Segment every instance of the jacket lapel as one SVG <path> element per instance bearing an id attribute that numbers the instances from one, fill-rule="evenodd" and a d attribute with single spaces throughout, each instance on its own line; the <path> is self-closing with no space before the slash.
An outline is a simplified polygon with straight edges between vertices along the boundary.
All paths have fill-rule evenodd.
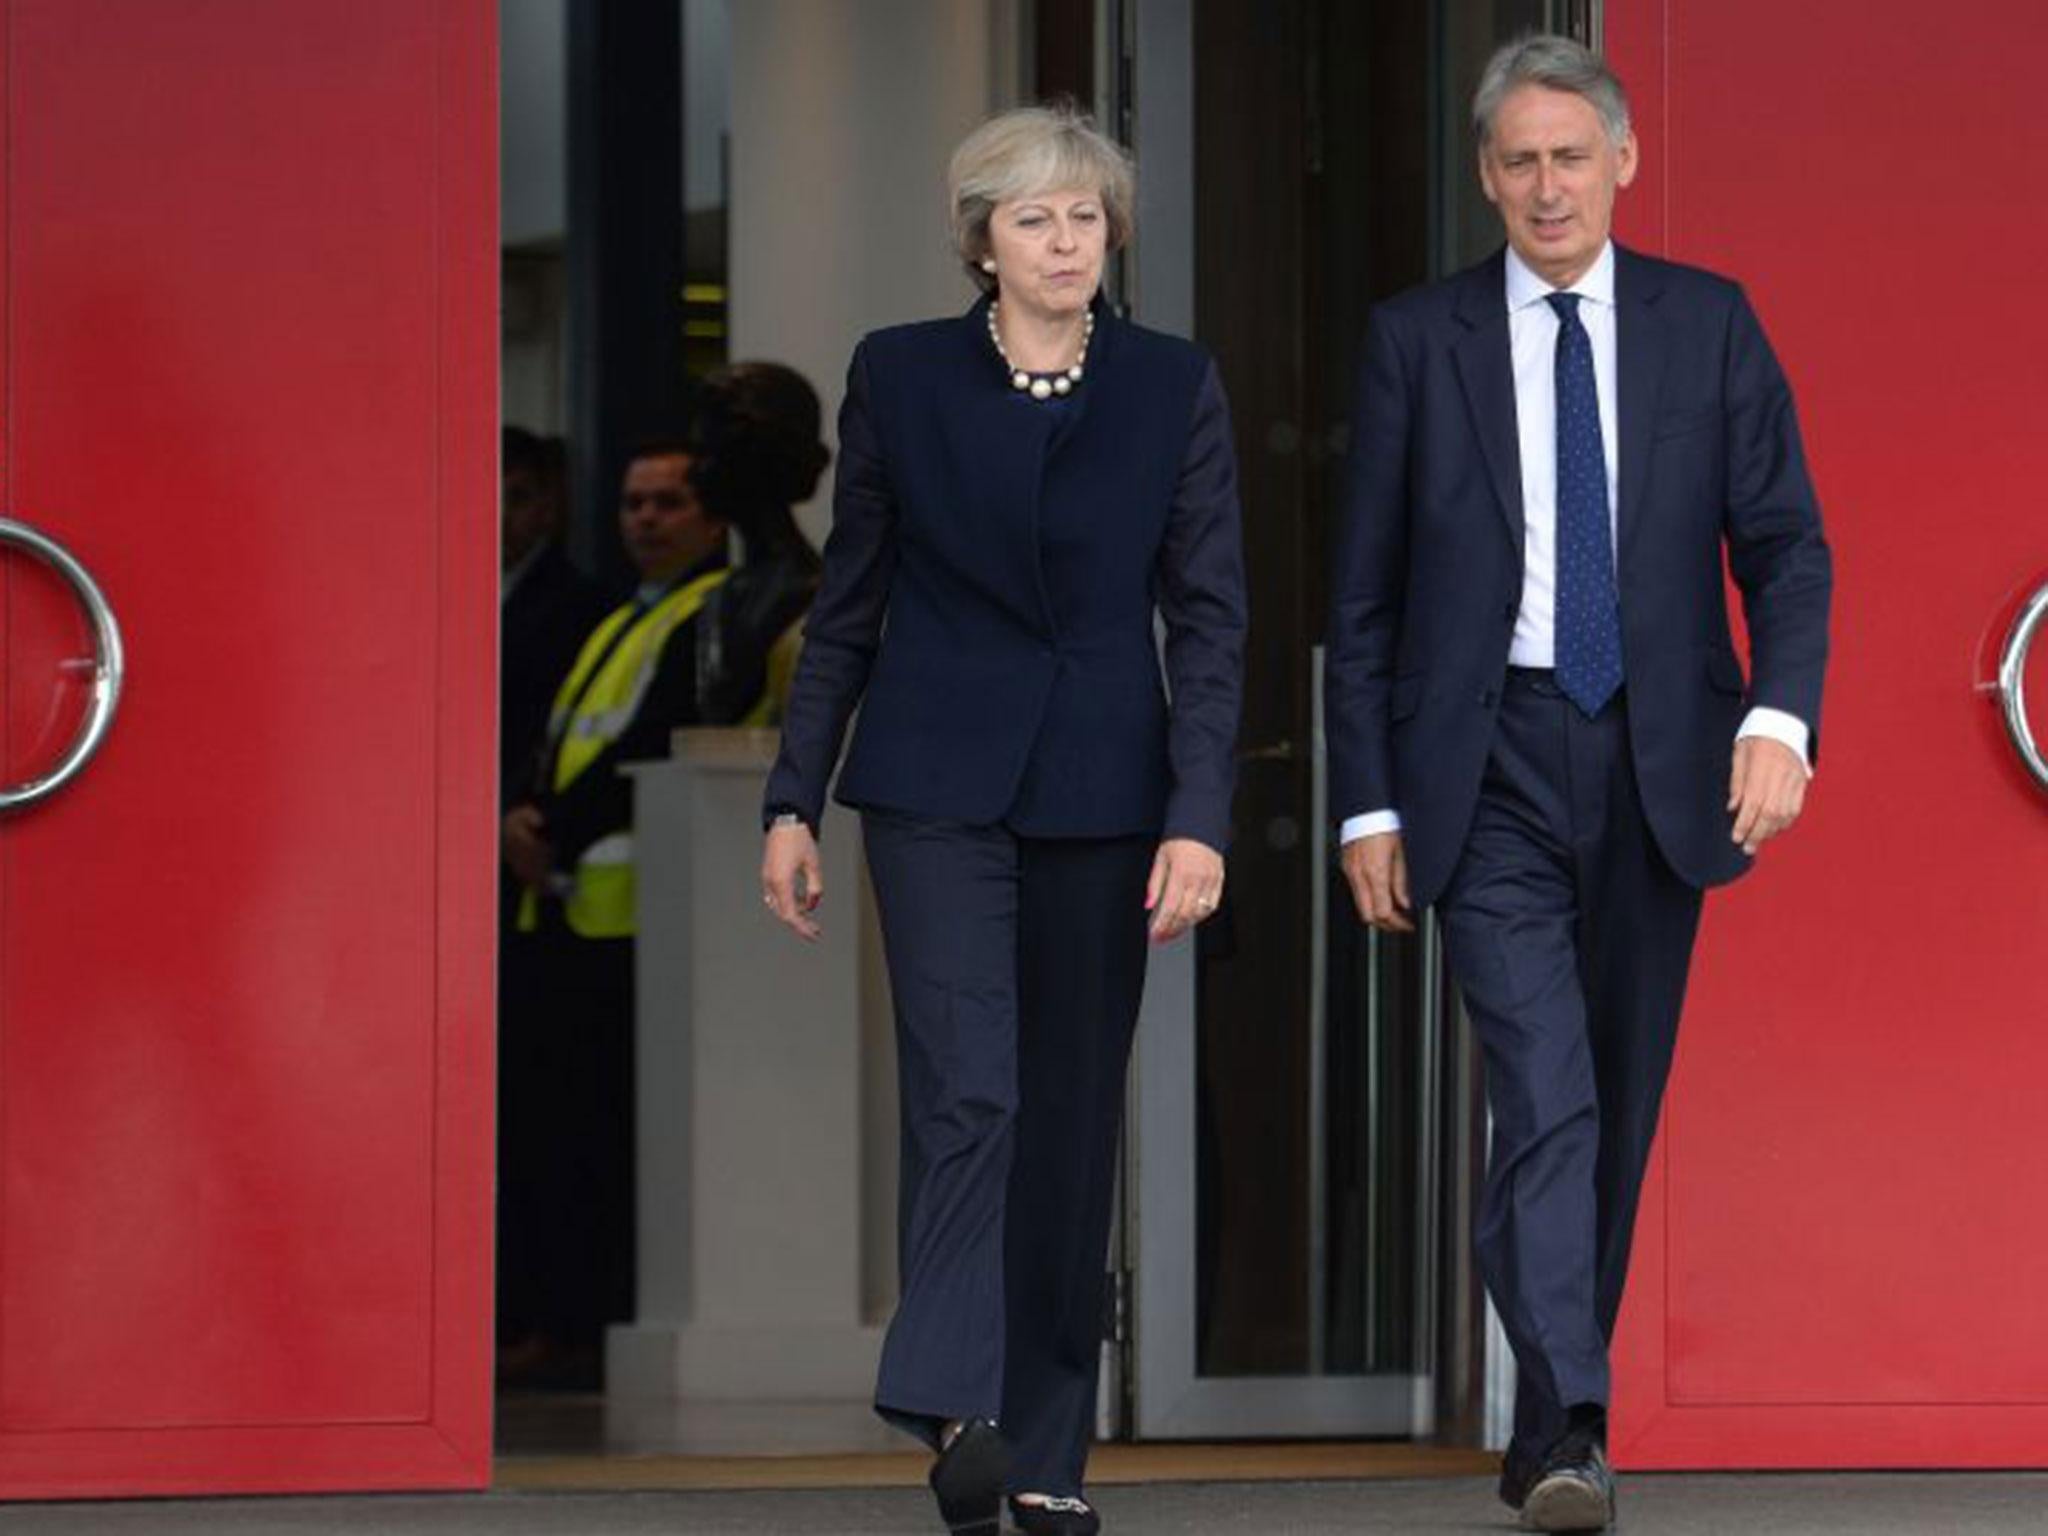
<path id="1" fill-rule="evenodd" d="M 1664 321 L 1658 304 L 1663 282 L 1656 266 L 1617 245 L 1616 260 L 1618 505 L 1617 510 L 1617 564 L 1624 561 L 1644 520 L 1642 504 L 1668 350 Z"/>
<path id="2" fill-rule="evenodd" d="M 1461 329 L 1453 343 L 1455 364 L 1503 519 L 1517 557 L 1521 557 L 1525 538 L 1517 417 L 1505 291 L 1505 257 L 1500 254 L 1465 273 L 1453 312 Z"/>

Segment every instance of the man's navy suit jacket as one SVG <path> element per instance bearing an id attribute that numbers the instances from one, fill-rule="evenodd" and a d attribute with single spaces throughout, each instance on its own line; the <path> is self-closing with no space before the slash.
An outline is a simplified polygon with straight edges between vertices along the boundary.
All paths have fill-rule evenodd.
<path id="1" fill-rule="evenodd" d="M 1785 711 L 1808 723 L 1817 754 L 1832 571 L 1786 380 L 1741 289 L 1718 276 L 1617 249 L 1618 577 L 1630 742 L 1645 813 L 1662 854 L 1682 879 L 1704 888 L 1746 870 L 1726 808 L 1734 735 L 1751 704 Z M 1419 906 L 1439 896 L 1461 855 L 1491 744 L 1522 589 L 1524 543 L 1521 474 L 1502 253 L 1473 269 L 1380 306 L 1372 314 L 1355 408 L 1349 488 L 1337 544 L 1325 662 L 1331 807 L 1342 816 L 1390 807 L 1401 814 L 1412 893 Z M 1723 556 L 1742 598 L 1753 664 L 1747 686 L 1731 639 Z"/>
<path id="2" fill-rule="evenodd" d="M 1245 627 L 1240 519 L 1229 417 L 1213 363 L 1195 345 L 1123 322 L 1099 303 L 1083 384 L 1057 405 L 1012 390 L 989 339 L 986 300 L 962 317 L 870 333 L 854 352 L 840 424 L 833 527 L 764 804 L 794 810 L 816 827 L 850 713 L 861 712 L 837 791 L 840 801 L 1050 837 L 1187 836 L 1219 849 L 1227 846 Z M 1165 621 L 1166 700 L 1154 627 L 1155 610 Z"/>

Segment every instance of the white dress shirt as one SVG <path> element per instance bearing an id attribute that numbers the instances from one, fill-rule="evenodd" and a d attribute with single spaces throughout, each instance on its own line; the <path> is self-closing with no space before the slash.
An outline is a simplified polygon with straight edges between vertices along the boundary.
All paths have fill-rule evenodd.
<path id="1" fill-rule="evenodd" d="M 1544 669 L 1555 666 L 1556 450 L 1555 351 L 1560 321 L 1547 299 L 1554 289 L 1508 249 L 1505 286 L 1516 407 L 1525 535 L 1523 589 L 1508 659 L 1511 666 Z M 1566 290 L 1579 296 L 1578 314 L 1591 343 L 1605 462 L 1612 548 L 1619 549 L 1613 523 L 1618 502 L 1617 361 L 1614 246 L 1609 242 L 1586 273 Z M 1754 707 L 1743 720 L 1736 737 L 1764 736 L 1790 746 L 1810 769 L 1810 727 L 1788 712 Z M 1381 808 L 1350 816 L 1342 823 L 1341 842 L 1400 829 L 1398 810 Z"/>

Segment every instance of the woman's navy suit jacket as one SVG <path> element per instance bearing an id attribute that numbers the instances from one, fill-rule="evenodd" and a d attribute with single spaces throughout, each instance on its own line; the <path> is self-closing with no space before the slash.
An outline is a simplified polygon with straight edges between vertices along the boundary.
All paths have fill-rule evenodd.
<path id="1" fill-rule="evenodd" d="M 1099 303 L 1085 381 L 1063 402 L 1038 402 L 1013 389 L 989 339 L 986 299 L 963 317 L 875 331 L 855 349 L 840 419 L 834 521 L 765 803 L 817 824 L 849 717 L 859 705 L 859 723 L 836 790 L 841 802 L 1050 837 L 1177 836 L 1227 846 L 1246 619 L 1235 464 L 1227 407 L 1213 363 L 1195 345 L 1121 321 Z M 1163 680 L 1154 611 L 1165 623 Z"/>

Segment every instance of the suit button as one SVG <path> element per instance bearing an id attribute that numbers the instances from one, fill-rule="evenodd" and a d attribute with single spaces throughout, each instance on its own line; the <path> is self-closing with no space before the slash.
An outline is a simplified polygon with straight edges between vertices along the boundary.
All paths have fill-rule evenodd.
<path id="1" fill-rule="evenodd" d="M 1502 615 L 1504 622 L 1512 626 L 1518 617 L 1519 605 L 1514 602 L 1509 602 L 1503 606 Z"/>
<path id="2" fill-rule="evenodd" d="M 1491 688 L 1486 688 L 1479 693 L 1478 703 L 1483 708 L 1490 709 L 1494 706 L 1496 699 L 1496 692 Z"/>

